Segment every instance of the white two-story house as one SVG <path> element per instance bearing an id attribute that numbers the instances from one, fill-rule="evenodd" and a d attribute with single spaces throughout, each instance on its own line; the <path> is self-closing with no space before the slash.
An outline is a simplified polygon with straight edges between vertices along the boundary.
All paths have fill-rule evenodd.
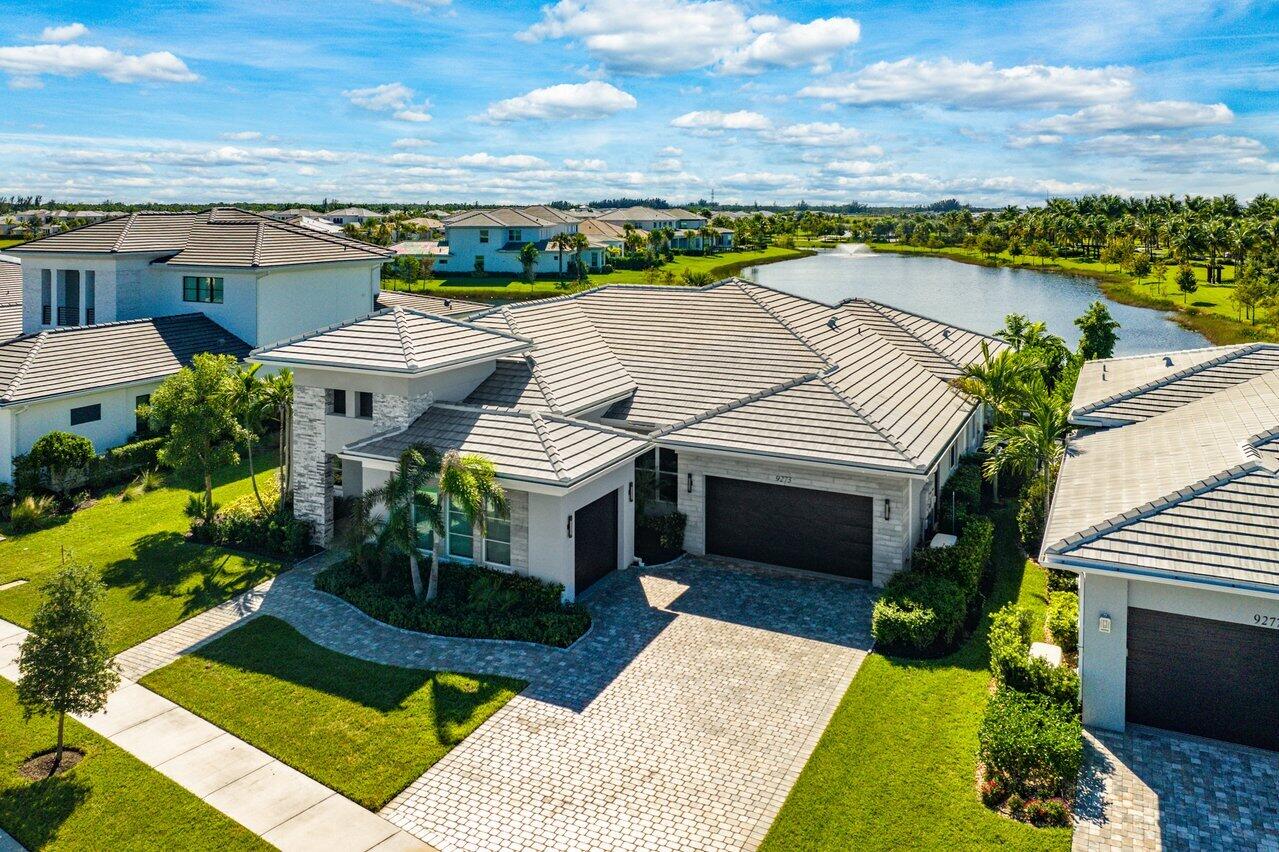
<path id="1" fill-rule="evenodd" d="M 524 269 L 519 255 L 525 245 L 532 244 L 539 250 L 535 273 L 543 276 L 567 272 L 577 252 L 552 242 L 557 235 L 578 233 L 578 220 L 554 208 L 541 206 L 469 210 L 446 218 L 443 223 L 446 236 L 447 254 L 436 255 L 434 269 L 442 275 L 480 274 L 521 275 Z M 582 251 L 583 261 L 590 271 L 599 271 L 605 262 L 608 243 L 588 234 L 588 247 Z"/>
<path id="2" fill-rule="evenodd" d="M 0 481 L 10 480 L 13 456 L 26 452 L 38 437 L 57 429 L 88 436 L 99 451 L 125 442 L 136 429 L 135 407 L 167 376 L 204 351 L 244 356 L 253 347 L 369 313 L 376 305 L 381 265 L 392 256 L 388 250 L 339 236 L 325 234 L 233 208 L 215 208 L 193 213 L 135 213 L 25 243 L 9 251 L 21 261 L 22 335 L 0 345 Z"/>
<path id="3" fill-rule="evenodd" d="M 672 231 L 671 248 L 678 251 L 703 251 L 707 239 L 701 232 L 708 224 L 708 219 L 694 212 L 681 208 L 658 209 L 649 207 L 635 206 L 604 211 L 594 217 L 597 221 L 620 227 L 629 225 L 646 233 L 656 229 L 664 229 Z M 713 228 L 714 236 L 710 238 L 712 250 L 730 249 L 734 246 L 732 229 Z"/>

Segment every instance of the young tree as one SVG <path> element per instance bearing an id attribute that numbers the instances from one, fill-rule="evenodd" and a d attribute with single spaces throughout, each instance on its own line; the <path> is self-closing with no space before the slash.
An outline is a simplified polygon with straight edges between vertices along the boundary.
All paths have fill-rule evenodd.
<path id="1" fill-rule="evenodd" d="M 212 472 L 215 467 L 239 462 L 236 447 L 245 440 L 243 427 L 226 401 L 231 394 L 236 360 L 233 356 L 202 353 L 195 356 L 191 365 L 168 377 L 151 396 L 149 414 L 152 428 L 166 434 L 166 441 L 159 454 L 160 461 L 176 469 L 201 476 L 204 490 L 201 513 L 206 522 L 211 520 L 216 510 L 213 500 Z"/>
<path id="2" fill-rule="evenodd" d="M 520 249 L 519 258 L 522 266 L 525 279 L 530 283 L 534 283 L 536 265 L 540 253 L 536 246 L 531 242 L 526 244 Z"/>
<path id="3" fill-rule="evenodd" d="M 17 697 L 25 716 L 58 714 L 57 744 L 53 772 L 61 765 L 64 746 L 65 717 L 67 713 L 92 713 L 101 709 L 120 680 L 106 642 L 106 624 L 99 609 L 104 587 L 93 570 L 73 563 L 65 563 L 43 587 L 44 598 L 32 618 L 31 631 L 21 645 L 18 662 Z"/>
<path id="4" fill-rule="evenodd" d="M 291 422 L 293 395 L 293 374 L 289 369 L 285 369 L 266 378 L 263 383 L 262 392 L 264 403 L 274 414 L 279 426 L 278 439 L 278 492 L 280 496 L 279 508 L 282 512 L 287 504 L 286 496 L 291 479 L 290 475 L 291 451 Z"/>
<path id="5" fill-rule="evenodd" d="M 1138 284 L 1151 274 L 1152 264 L 1149 258 L 1144 254 L 1137 254 L 1132 261 L 1132 273 Z"/>
<path id="6" fill-rule="evenodd" d="M 1085 312 L 1073 322 L 1082 331 L 1079 346 L 1080 355 L 1086 360 L 1112 357 L 1118 338 L 1119 323 L 1113 318 L 1104 304 L 1099 300 L 1093 302 Z"/>
<path id="7" fill-rule="evenodd" d="M 552 237 L 549 241 L 548 245 L 557 250 L 558 264 L 558 282 L 562 284 L 564 279 L 564 253 L 573 248 L 573 235 L 566 232 L 562 232 Z M 627 233 L 627 245 L 631 245 L 631 232 Z M 633 225 L 627 222 L 627 225 L 633 229 Z"/>
<path id="8" fill-rule="evenodd" d="M 445 533 L 440 501 L 425 489 L 439 476 L 441 458 L 438 452 L 423 444 L 415 444 L 402 452 L 395 469 L 381 488 L 367 492 L 362 498 L 369 503 L 382 502 L 386 510 L 386 516 L 380 532 L 380 540 L 407 555 L 411 580 L 415 597 L 422 597 L 424 589 L 419 566 L 417 539 L 419 522 L 425 522 L 431 527 L 438 542 Z M 433 549 L 433 563 L 436 559 L 437 544 Z"/>
<path id="9" fill-rule="evenodd" d="M 1189 264 L 1182 263 L 1179 267 L 1176 276 L 1176 283 L 1179 290 L 1183 295 L 1183 304 L 1187 301 L 1188 295 L 1197 291 L 1198 285 L 1193 269 Z"/>
<path id="10" fill-rule="evenodd" d="M 266 506 L 261 496 L 256 480 L 253 457 L 253 446 L 257 442 L 265 420 L 270 412 L 270 403 L 264 394 L 264 383 L 257 375 L 261 364 L 236 365 L 228 384 L 226 402 L 238 418 L 241 429 L 238 436 L 245 450 L 253 493 L 262 512 L 266 514 Z"/>
<path id="11" fill-rule="evenodd" d="M 1166 287 L 1168 270 L 1167 262 L 1161 257 L 1152 262 L 1151 274 L 1154 278 L 1156 290 L 1159 295 L 1163 295 Z"/>

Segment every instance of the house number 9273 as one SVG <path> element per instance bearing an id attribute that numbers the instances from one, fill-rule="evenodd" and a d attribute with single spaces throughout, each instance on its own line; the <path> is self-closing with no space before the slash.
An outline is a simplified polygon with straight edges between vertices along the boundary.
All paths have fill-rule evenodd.
<path id="1" fill-rule="evenodd" d="M 780 483 L 787 484 L 793 482 L 793 477 L 790 475 L 777 474 L 779 475 L 775 475 L 775 482 Z"/>
<path id="2" fill-rule="evenodd" d="M 1279 628 L 1279 616 L 1273 615 L 1266 615 L 1258 613 L 1253 615 L 1253 620 L 1255 624 L 1265 627 Z"/>

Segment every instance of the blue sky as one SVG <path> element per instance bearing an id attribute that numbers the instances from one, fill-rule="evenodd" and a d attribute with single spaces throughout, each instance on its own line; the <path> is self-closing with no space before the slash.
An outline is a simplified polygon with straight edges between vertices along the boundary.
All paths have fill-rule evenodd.
<path id="1" fill-rule="evenodd" d="M 1051 194 L 1279 193 L 1279 3 L 1236 0 L 819 3 L 736 0 L 565 0 L 548 4 L 465 0 L 193 0 L 175 2 L 43 2 L 7 8 L 0 31 L 0 191 L 84 201 L 292 201 L 296 200 L 532 202 L 628 195 L 766 203 L 817 202 L 919 203 L 954 196 L 975 204 L 1033 203 Z"/>

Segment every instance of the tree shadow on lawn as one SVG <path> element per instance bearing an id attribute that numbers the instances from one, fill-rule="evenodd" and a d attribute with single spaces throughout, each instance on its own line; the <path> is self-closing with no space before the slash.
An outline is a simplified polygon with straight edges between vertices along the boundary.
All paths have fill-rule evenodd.
<path id="1" fill-rule="evenodd" d="M 475 711 L 495 700 L 503 690 L 518 694 L 526 685 L 523 681 L 502 677 L 480 678 L 470 675 L 435 672 L 431 676 L 435 729 L 438 740 L 446 746 L 453 746 L 459 743 L 475 729 Z"/>
<path id="2" fill-rule="evenodd" d="M 144 535 L 134 542 L 132 557 L 108 564 L 102 571 L 102 580 L 108 587 L 132 589 L 132 600 L 143 601 L 158 596 L 184 599 L 182 617 L 200 613 L 268 579 L 281 567 L 277 561 L 240 553 L 233 554 L 218 547 L 188 542 L 180 532 L 164 531 Z M 227 566 L 233 555 L 241 560 L 242 570 L 228 571 Z"/>
<path id="3" fill-rule="evenodd" d="M 90 785 L 74 776 L 74 772 L 29 783 L 21 783 L 0 792 L 0 824 L 27 848 L 41 849 L 56 840 L 61 826 L 92 793 Z"/>

